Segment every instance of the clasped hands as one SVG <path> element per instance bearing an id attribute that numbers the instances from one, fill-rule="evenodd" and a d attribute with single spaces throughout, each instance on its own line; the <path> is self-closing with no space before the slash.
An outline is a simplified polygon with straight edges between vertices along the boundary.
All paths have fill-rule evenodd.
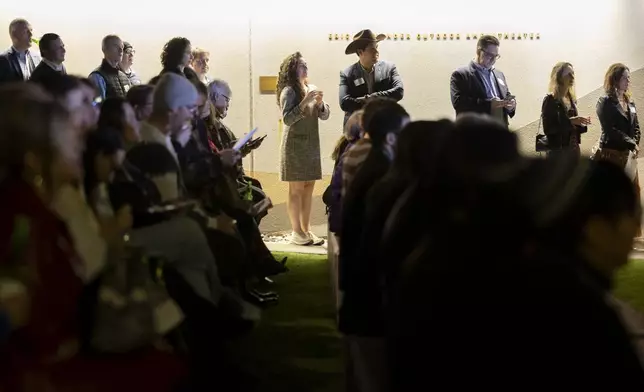
<path id="1" fill-rule="evenodd" d="M 516 101 L 514 98 L 506 99 L 493 98 L 491 101 L 491 107 L 494 109 L 502 108 L 506 109 L 510 111 L 514 110 L 516 107 Z"/>
<path id="2" fill-rule="evenodd" d="M 300 104 L 300 109 L 303 111 L 309 105 L 314 102 L 315 102 L 315 106 L 322 107 L 324 106 L 323 96 L 323 92 L 318 90 L 314 90 L 308 92 Z"/>

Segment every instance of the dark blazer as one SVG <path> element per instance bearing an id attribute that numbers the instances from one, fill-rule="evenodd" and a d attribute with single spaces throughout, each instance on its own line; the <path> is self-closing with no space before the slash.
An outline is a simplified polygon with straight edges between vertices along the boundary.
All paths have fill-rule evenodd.
<path id="1" fill-rule="evenodd" d="M 44 80 L 61 75 L 67 74 L 64 70 L 60 72 L 55 70 L 50 66 L 44 62 L 41 61 L 35 69 L 31 75 L 29 80 L 38 83 L 40 83 Z"/>
<path id="2" fill-rule="evenodd" d="M 23 74 L 19 62 L 17 54 L 12 47 L 0 55 L 0 84 L 9 82 L 24 81 Z M 35 69 L 40 62 L 40 57 L 32 53 L 30 54 Z"/>
<path id="3" fill-rule="evenodd" d="M 357 62 L 344 70 L 340 74 L 339 99 L 341 108 L 345 113 L 344 124 L 353 112 L 362 108 L 365 102 L 357 99 L 368 95 L 368 87 L 366 82 L 357 85 L 357 81 L 363 78 L 363 73 L 360 63 Z M 375 81 L 374 88 L 374 92 L 368 96 L 373 97 L 386 97 L 399 101 L 403 98 L 404 92 L 403 83 L 394 63 L 384 61 L 380 61 L 375 64 L 374 77 Z"/>
<path id="4" fill-rule="evenodd" d="M 457 115 L 468 112 L 491 114 L 491 104 L 488 98 L 483 80 L 477 71 L 472 60 L 468 66 L 462 67 L 454 71 L 451 76 L 450 87 L 451 101 Z M 504 75 L 501 71 L 494 69 L 492 71 L 495 77 L 496 87 L 502 99 L 506 98 L 511 95 Z M 504 109 L 504 121 L 508 124 L 508 117 L 512 118 L 515 114 L 516 109 L 511 111 Z"/>
<path id="5" fill-rule="evenodd" d="M 616 97 L 604 96 L 599 98 L 596 108 L 597 115 L 600 122 L 602 131 L 600 139 L 600 147 L 603 148 L 624 151 L 634 150 L 639 145 L 641 134 L 635 103 L 630 101 L 627 112 L 623 110 Z"/>
<path id="6" fill-rule="evenodd" d="M 571 140 L 576 140 L 576 145 L 580 144 L 581 134 L 587 132 L 587 127 L 576 126 L 571 123 L 570 118 L 578 115 L 577 107 L 575 102 L 571 100 L 571 107 L 568 111 L 561 100 L 555 98 L 552 94 L 547 94 L 543 100 L 541 113 L 542 125 L 544 133 L 548 138 L 548 147 L 551 149 L 559 149 L 571 147 Z"/>

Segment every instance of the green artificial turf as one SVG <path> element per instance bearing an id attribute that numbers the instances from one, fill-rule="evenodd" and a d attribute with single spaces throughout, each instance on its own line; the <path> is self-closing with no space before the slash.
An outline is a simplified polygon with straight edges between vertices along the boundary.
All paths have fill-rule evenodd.
<path id="1" fill-rule="evenodd" d="M 341 341 L 335 324 L 335 311 L 329 277 L 329 268 L 326 256 L 298 254 L 275 254 L 277 259 L 288 256 L 289 273 L 276 277 L 273 284 L 263 288 L 277 291 L 280 296 L 279 305 L 264 310 L 261 322 L 243 343 L 244 361 L 261 380 L 259 392 L 327 392 L 343 390 L 343 365 Z"/>
<path id="2" fill-rule="evenodd" d="M 640 312 L 644 312 L 644 260 L 632 260 L 629 265 L 622 269 L 618 275 L 615 287 L 615 295 L 628 303 Z"/>
<path id="3" fill-rule="evenodd" d="M 288 266 L 291 272 L 275 278 L 274 284 L 263 288 L 277 291 L 280 295 L 280 301 L 278 305 L 264 311 L 262 321 L 249 336 L 242 341 L 239 348 L 244 362 L 260 380 L 259 392 L 335 392 L 343 389 L 343 369 L 342 346 L 335 322 L 335 313 L 329 277 L 329 267 L 325 256 L 298 254 L 275 254 L 278 259 L 288 255 Z M 615 293 L 617 297 L 629 303 L 637 310 L 644 312 L 644 260 L 635 260 L 621 271 L 617 279 Z"/>

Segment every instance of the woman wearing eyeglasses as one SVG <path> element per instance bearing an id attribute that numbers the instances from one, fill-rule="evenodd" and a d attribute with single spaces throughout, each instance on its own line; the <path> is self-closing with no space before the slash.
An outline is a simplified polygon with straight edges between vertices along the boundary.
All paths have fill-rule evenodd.
<path id="1" fill-rule="evenodd" d="M 582 117 L 578 115 L 574 86 L 575 74 L 572 64 L 565 62 L 559 62 L 553 67 L 550 77 L 549 92 L 543 100 L 541 118 L 543 130 L 548 139 L 548 155 L 570 154 L 579 158 L 581 135 L 587 131 L 587 127 L 591 122 L 589 117 Z"/>

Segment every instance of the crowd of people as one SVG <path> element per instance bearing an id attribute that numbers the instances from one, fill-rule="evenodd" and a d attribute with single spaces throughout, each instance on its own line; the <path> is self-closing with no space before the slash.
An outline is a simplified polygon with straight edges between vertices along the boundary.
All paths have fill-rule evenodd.
<path id="1" fill-rule="evenodd" d="M 634 238 L 639 235 L 641 210 L 637 177 L 627 169 L 639 152 L 640 128 L 629 90 L 629 69 L 620 63 L 609 67 L 597 112 L 603 133 L 591 160 L 573 148 L 588 120 L 579 118 L 575 106 L 573 66 L 564 62 L 553 68 L 551 90 L 544 100 L 543 127 L 547 138 L 537 138 L 548 155 L 532 158 L 522 156 L 507 121 L 517 104 L 499 77 L 476 98 L 457 87 L 472 85 L 498 58 L 498 40 L 485 36 L 478 41 L 472 74 L 461 68 L 453 74 L 452 100 L 459 115 L 456 120 L 414 121 L 398 102 L 403 96 L 402 82 L 393 64 L 379 62 L 377 44 L 383 38 L 364 29 L 346 49 L 346 54 L 358 54 L 358 62 L 341 73 L 340 106 L 346 113 L 343 133 L 333 154 L 336 164 L 325 198 L 329 213 L 330 264 L 337 267 L 338 326 L 347 348 L 347 390 L 364 392 L 493 388 L 501 390 L 561 388 L 643 390 L 644 368 L 631 331 L 620 316 L 624 305 L 610 295 L 613 277 L 628 261 Z M 102 39 L 104 60 L 87 78 L 67 75 L 63 62 L 65 49 L 59 36 L 47 33 L 39 42 L 42 59 L 37 66 L 30 52 L 31 26 L 22 18 L 10 25 L 13 48 L 0 58 L 0 340 L 0 389 L 11 391 L 157 391 L 256 390 L 255 380 L 237 365 L 227 343 L 249 331 L 260 317 L 262 307 L 277 302 L 278 294 L 259 290 L 273 276 L 287 272 L 286 260 L 276 260 L 262 240 L 258 225 L 272 205 L 258 181 L 245 173 L 239 159 L 262 143 L 257 138 L 238 148 L 235 135 L 223 123 L 232 93 L 224 80 L 206 80 L 207 52 L 194 52 L 187 38 L 172 38 L 161 51 L 162 73 L 143 85 L 131 69 L 133 48 L 113 34 Z M 331 108 L 320 91 L 307 81 L 307 64 L 299 52 L 287 57 L 281 67 L 276 96 L 287 130 L 283 133 L 281 178 L 290 183 L 289 206 L 294 244 L 319 244 L 323 241 L 309 231 L 312 186 L 320 175 L 318 121 L 328 119 Z"/>
<path id="2" fill-rule="evenodd" d="M 245 175 L 240 159 L 262 143 L 257 138 L 235 148 L 237 138 L 223 122 L 233 92 L 224 80 L 211 80 L 207 86 L 181 58 L 194 60 L 188 39 L 176 38 L 167 43 L 161 56 L 165 69 L 149 84 L 134 83 L 135 74 L 122 64 L 131 64 L 132 49 L 115 35 L 103 39 L 104 62 L 86 78 L 68 75 L 62 63 L 66 49 L 57 35 L 47 34 L 38 40 L 43 58 L 35 68 L 32 56 L 24 51 L 32 40 L 30 24 L 20 18 L 11 24 L 12 51 L 0 57 L 0 165 L 1 169 L 0 280 L 4 326 L 0 390 L 110 391 L 119 390 L 213 390 L 249 390 L 250 377 L 236 364 L 227 343 L 246 334 L 261 317 L 261 309 L 279 301 L 278 293 L 266 290 L 271 277 L 287 272 L 286 259 L 276 260 L 263 241 L 258 225 L 273 205 L 258 180 Z"/>

